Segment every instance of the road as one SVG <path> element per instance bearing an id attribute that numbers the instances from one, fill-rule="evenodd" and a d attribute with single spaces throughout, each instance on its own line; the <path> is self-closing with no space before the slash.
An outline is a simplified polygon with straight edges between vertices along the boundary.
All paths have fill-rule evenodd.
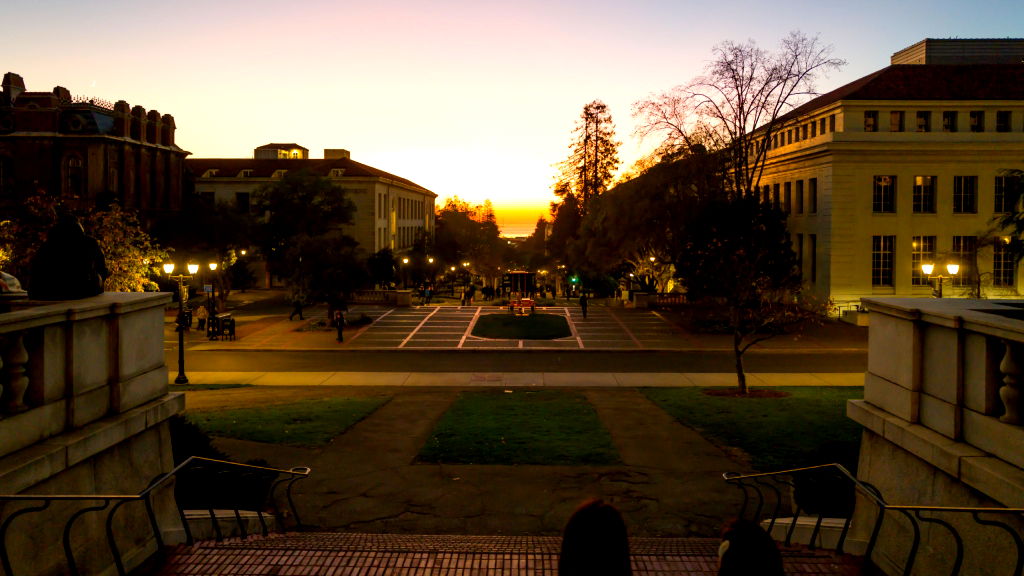
<path id="1" fill-rule="evenodd" d="M 228 351 L 190 351 L 187 358 L 187 370 L 218 372 L 223 371 L 294 372 L 333 371 L 346 372 L 374 371 L 385 372 L 689 372 L 695 373 L 734 372 L 734 360 L 731 351 L 721 350 L 686 351 L 492 351 L 438 350 L 328 351 L 309 350 L 285 351 L 248 350 Z M 864 372 L 867 367 L 867 352 L 827 350 L 815 351 L 766 350 L 749 352 L 744 355 L 744 368 L 751 372 Z M 166 362 L 169 369 L 177 368 L 177 356 L 175 350 L 167 350 Z"/>

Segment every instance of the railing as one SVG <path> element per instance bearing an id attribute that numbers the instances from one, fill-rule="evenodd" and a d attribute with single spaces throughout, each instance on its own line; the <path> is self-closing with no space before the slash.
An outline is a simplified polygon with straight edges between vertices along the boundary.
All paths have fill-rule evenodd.
<path id="1" fill-rule="evenodd" d="M 260 476 L 272 480 L 265 495 L 277 516 L 282 517 L 273 494 L 280 485 L 286 483 L 285 493 L 289 508 L 297 526 L 302 527 L 292 496 L 292 485 L 310 475 L 309 467 L 297 467 L 287 470 L 242 464 L 199 457 L 190 457 L 170 471 L 157 477 L 143 490 L 137 494 L 34 494 L 0 495 L 0 502 L 22 502 L 31 504 L 9 513 L 0 525 L 0 563 L 6 576 L 15 576 L 6 543 L 7 531 L 15 520 L 24 515 L 45 510 L 54 502 L 80 502 L 87 505 L 75 511 L 66 522 L 63 531 L 62 542 L 68 565 L 68 573 L 77 576 L 79 572 L 74 557 L 71 539 L 72 529 L 76 521 L 85 514 L 109 509 L 105 522 L 106 537 L 118 574 L 125 576 L 126 570 L 114 536 L 113 523 L 116 512 L 125 504 L 140 501 L 144 502 L 159 554 L 165 545 L 151 497 L 156 490 L 178 476 L 185 480 L 210 480 L 212 476 L 227 479 L 229 474 L 256 477 Z M 217 540 L 224 539 L 213 507 L 225 504 L 204 496 L 201 500 L 206 504 Z M 187 543 L 191 545 L 194 541 L 181 499 L 176 497 L 178 513 L 182 523 Z M 227 502 L 233 511 L 243 538 L 249 534 L 240 514 L 242 501 L 233 497 L 234 502 Z M 263 536 L 269 532 L 262 509 L 255 507 Z M 240 487 L 233 485 L 227 487 L 229 494 L 237 493 Z M 204 483 L 202 488 L 209 490 L 211 484 Z"/>
<path id="2" fill-rule="evenodd" d="M 921 523 L 932 524 L 942 527 L 950 533 L 955 543 L 955 557 L 950 575 L 959 576 L 964 560 L 964 541 L 957 529 L 948 521 L 924 513 L 949 513 L 969 516 L 980 526 L 999 528 L 1009 535 L 1016 549 L 1016 560 L 1012 575 L 1021 576 L 1024 565 L 1024 540 L 1020 531 L 1005 522 L 981 517 L 981 514 L 1024 517 L 1024 508 L 968 507 L 897 505 L 887 503 L 875 487 L 857 479 L 842 465 L 835 463 L 766 473 L 742 475 L 725 472 L 722 479 L 741 488 L 745 497 L 739 516 L 744 518 L 753 493 L 757 495 L 753 518 L 759 522 L 767 502 L 764 489 L 771 490 L 775 501 L 769 522 L 768 531 L 772 530 L 779 518 L 783 502 L 783 495 L 778 485 L 786 486 L 794 491 L 795 509 L 792 522 L 787 530 L 785 544 L 790 546 L 802 509 L 806 503 L 817 508 L 817 518 L 810 538 L 809 547 L 815 548 L 826 512 L 847 507 L 842 502 L 835 508 L 829 509 L 830 503 L 807 501 L 807 495 L 802 498 L 797 486 L 803 480 L 804 486 L 816 484 L 827 487 L 836 480 L 848 482 L 850 490 L 849 513 L 842 517 L 844 521 L 835 549 L 837 553 L 842 554 L 853 518 L 852 495 L 859 492 L 878 509 L 864 556 L 869 560 L 877 542 L 887 512 L 897 512 L 909 520 L 913 533 L 913 539 L 904 567 L 903 576 L 911 575 L 919 551 L 921 540 Z"/>

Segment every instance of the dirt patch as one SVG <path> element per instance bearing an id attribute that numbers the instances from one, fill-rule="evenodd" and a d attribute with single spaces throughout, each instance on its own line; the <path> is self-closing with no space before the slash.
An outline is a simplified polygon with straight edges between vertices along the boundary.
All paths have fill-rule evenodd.
<path id="1" fill-rule="evenodd" d="M 703 394 L 711 396 L 720 397 L 749 398 L 780 398 L 787 397 L 791 394 L 787 392 L 774 389 L 765 389 L 763 388 L 749 389 L 746 394 L 742 394 L 735 388 L 710 388 L 702 390 Z"/>

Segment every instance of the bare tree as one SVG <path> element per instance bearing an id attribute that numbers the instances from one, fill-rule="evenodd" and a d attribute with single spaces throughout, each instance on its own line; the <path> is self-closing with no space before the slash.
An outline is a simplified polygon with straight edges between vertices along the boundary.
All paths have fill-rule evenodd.
<path id="1" fill-rule="evenodd" d="M 732 192 L 747 195 L 754 194 L 766 161 L 767 145 L 774 133 L 787 125 L 782 119 L 787 113 L 816 94 L 814 84 L 819 76 L 840 68 L 846 62 L 831 57 L 832 47 L 820 43 L 817 37 L 809 37 L 800 32 L 791 32 L 781 43 L 777 52 L 767 52 L 751 40 L 741 44 L 729 40 L 713 48 L 713 57 L 704 74 L 690 82 L 636 103 L 633 114 L 638 120 L 637 134 L 644 137 L 657 135 L 663 139 L 659 150 L 668 153 L 691 150 L 699 145 L 709 150 L 726 153 L 730 166 Z"/>

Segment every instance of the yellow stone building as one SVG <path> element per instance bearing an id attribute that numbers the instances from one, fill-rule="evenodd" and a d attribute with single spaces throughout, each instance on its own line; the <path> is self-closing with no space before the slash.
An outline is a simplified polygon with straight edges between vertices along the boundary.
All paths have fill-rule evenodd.
<path id="1" fill-rule="evenodd" d="M 1019 297 L 1020 274 L 1002 239 L 993 232 L 993 218 L 1009 210 L 1005 169 L 1024 169 L 1024 40 L 928 40 L 894 54 L 892 65 L 821 96 L 788 113 L 768 144 L 769 151 L 759 186 L 763 199 L 784 208 L 803 276 L 811 292 L 842 307 L 856 305 L 863 296 L 930 296 L 941 282 L 944 296 Z M 935 263 L 932 278 L 921 273 L 921 263 Z M 946 263 L 960 266 L 955 277 L 947 278 Z"/>

